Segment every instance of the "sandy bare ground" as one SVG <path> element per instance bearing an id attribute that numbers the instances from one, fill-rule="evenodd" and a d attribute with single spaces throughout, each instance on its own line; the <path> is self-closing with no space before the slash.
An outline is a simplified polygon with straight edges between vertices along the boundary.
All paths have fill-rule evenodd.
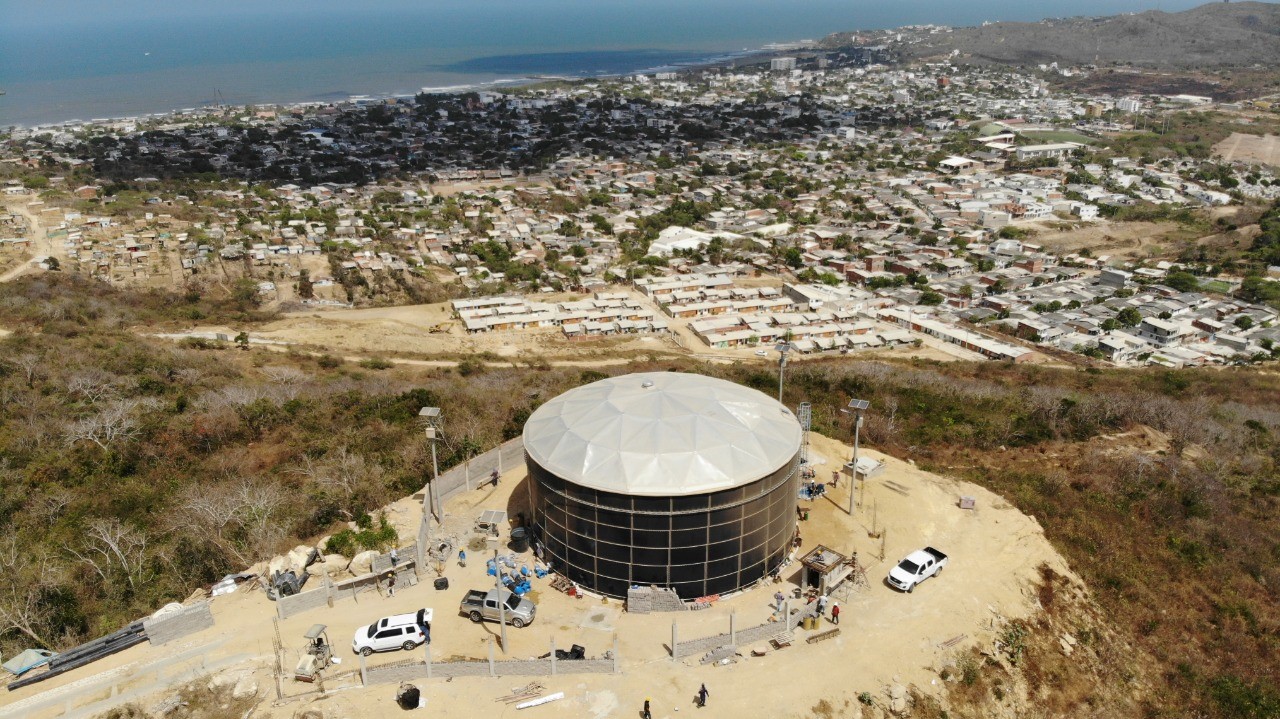
<path id="1" fill-rule="evenodd" d="M 17 263 L 9 270 L 0 275 L 0 282 L 8 282 L 29 272 L 39 270 L 30 260 L 37 256 L 59 256 L 59 259 L 65 259 L 65 253 L 58 255 L 51 240 L 47 238 L 44 226 L 38 214 L 30 211 L 26 206 L 35 196 L 31 195 L 9 200 L 4 204 L 6 211 L 25 216 L 29 229 L 25 236 L 31 240 L 31 247 L 16 258 Z"/>
<path id="2" fill-rule="evenodd" d="M 1032 586 L 1042 562 L 1076 580 L 1033 518 L 1020 514 L 1001 498 L 976 486 L 922 471 L 905 462 L 887 458 L 887 470 L 868 481 L 854 516 L 846 515 L 847 481 L 825 498 L 800 504 L 811 507 L 810 520 L 801 524 L 804 553 L 820 542 L 843 552 L 855 551 L 868 565 L 869 586 L 852 589 L 842 600 L 840 635 L 810 646 L 799 628 L 795 645 L 752 658 L 746 646 L 733 666 L 703 666 L 694 658 L 673 663 L 665 649 L 674 619 L 683 640 L 727 631 L 731 612 L 742 629 L 768 620 L 775 585 L 761 586 L 723 600 L 707 611 L 676 614 L 628 615 L 617 600 L 573 599 L 549 590 L 546 580 L 534 580 L 540 608 L 536 622 L 524 630 L 508 629 L 509 657 L 531 657 L 576 642 L 598 657 L 617 641 L 624 669 L 621 674 L 419 680 L 432 716 L 472 719 L 476 716 L 633 717 L 646 697 L 653 700 L 653 716 L 665 719 L 693 710 L 692 696 L 703 681 L 712 693 L 709 705 L 698 713 L 710 717 L 802 717 L 821 698 L 837 709 L 855 703 L 858 692 L 870 692 L 884 705 L 887 687 L 914 685 L 927 694 L 942 695 L 944 685 L 937 672 L 960 652 L 976 644 L 989 646 L 999 622 L 1038 612 Z M 450 589 L 434 591 L 429 578 L 390 597 L 369 593 L 280 622 L 289 672 L 308 626 L 325 622 L 344 664 L 329 671 L 323 696 L 313 686 L 284 680 L 284 701 L 276 701 L 272 646 L 274 607 L 260 592 L 239 592 L 213 599 L 216 627 L 165 647 L 140 646 L 62 676 L 3 696 L 0 719 L 84 716 L 130 700 L 150 708 L 167 696 L 166 689 L 202 672 L 256 684 L 263 702 L 254 716 L 286 719 L 305 709 L 321 710 L 328 719 L 398 715 L 391 684 L 365 688 L 348 672 L 359 665 L 349 648 L 354 629 L 379 617 L 427 606 L 435 609 L 432 654 L 437 661 L 453 656 L 486 658 L 495 624 L 474 625 L 454 612 L 465 590 L 489 585 L 482 561 L 474 556 L 465 570 L 449 562 Z M 892 561 L 928 543 L 951 555 L 948 569 L 909 595 L 890 590 L 882 581 Z M 499 487 L 468 491 L 447 504 L 447 521 L 458 527 L 483 508 L 514 509 L 523 490 L 524 467 L 507 470 Z M 566 699 L 544 707 L 519 712 L 493 700 L 535 679 Z M 813 459 L 821 481 L 850 454 L 849 446 L 815 434 L 812 438 Z M 418 523 L 418 503 L 408 498 L 390 506 L 390 517 L 408 535 Z M 402 651 L 372 656 L 371 665 L 412 658 Z M 878 559 L 882 541 L 868 536 L 873 524 L 884 532 L 885 562 Z M 961 495 L 976 497 L 975 512 L 957 508 Z M 799 581 L 794 563 L 782 573 L 787 583 Z M 940 645 L 962 636 L 950 649 Z M 882 456 L 863 447 L 864 455 Z"/>
<path id="3" fill-rule="evenodd" d="M 712 362 L 759 362 L 776 365 L 777 355 L 772 347 L 721 349 L 708 348 L 689 328 L 690 320 L 666 318 L 657 306 L 632 293 L 670 323 L 670 335 L 641 334 L 568 339 L 556 328 L 551 328 L 467 334 L 446 303 L 362 309 L 326 309 L 287 313 L 279 320 L 253 328 L 250 333 L 253 343 L 344 356 L 354 361 L 375 356 L 410 364 L 455 364 L 458 359 L 488 354 L 491 360 L 526 362 L 541 359 L 553 364 L 587 365 L 600 361 L 618 362 L 647 357 L 689 355 Z M 847 357 L 865 358 L 875 356 L 914 357 L 939 361 L 982 360 L 983 356 L 925 335 L 918 335 L 923 344 L 856 353 Z M 162 336 L 173 339 L 188 336 L 212 338 L 219 333 L 234 337 L 241 330 L 224 326 L 196 326 Z M 546 302 L 581 299 L 582 295 L 540 295 L 533 299 Z M 811 355 L 807 358 L 830 357 L 831 353 Z M 806 358 L 792 355 L 796 362 Z"/>
<path id="4" fill-rule="evenodd" d="M 1242 133 L 1232 133 L 1229 137 L 1216 144 L 1213 148 L 1213 153 L 1221 156 L 1225 162 L 1240 161 L 1271 165 L 1275 167 L 1280 167 L 1280 136 L 1268 134 L 1262 136 Z"/>
<path id="5" fill-rule="evenodd" d="M 1128 222 L 1122 223 L 1098 222 L 1094 223 L 1079 223 L 1075 229 L 1059 230 L 1040 223 L 1027 224 L 1027 228 L 1040 230 L 1030 239 L 1050 252 L 1066 254 L 1089 248 L 1095 256 L 1108 255 L 1132 258 L 1143 258 L 1168 254 L 1174 251 L 1174 242 L 1192 238 L 1191 234 L 1174 222 Z"/>

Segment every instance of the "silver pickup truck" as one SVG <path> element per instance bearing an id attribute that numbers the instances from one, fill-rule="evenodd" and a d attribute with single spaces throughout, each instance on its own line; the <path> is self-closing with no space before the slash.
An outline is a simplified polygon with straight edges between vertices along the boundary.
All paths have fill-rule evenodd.
<path id="1" fill-rule="evenodd" d="M 908 592 L 912 592 L 916 585 L 928 578 L 939 573 L 948 561 L 948 557 L 931 546 L 911 553 L 897 564 L 889 573 L 887 580 L 890 586 Z"/>
<path id="2" fill-rule="evenodd" d="M 463 599 L 460 606 L 460 613 L 467 616 L 475 623 L 486 621 L 500 621 L 500 611 L 507 623 L 516 628 L 521 628 L 533 622 L 536 612 L 536 605 L 532 602 L 516 595 L 508 590 L 491 589 L 487 591 L 481 590 L 470 590 Z M 502 601 L 502 609 L 498 608 Z"/>

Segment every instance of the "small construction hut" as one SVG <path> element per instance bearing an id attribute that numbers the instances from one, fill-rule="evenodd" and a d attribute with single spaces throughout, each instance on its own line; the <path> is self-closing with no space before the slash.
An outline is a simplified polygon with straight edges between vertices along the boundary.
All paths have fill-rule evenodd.
<path id="1" fill-rule="evenodd" d="M 853 566 L 848 557 L 823 545 L 818 545 L 801 559 L 803 570 L 801 587 L 814 588 L 821 594 L 827 594 L 852 572 Z"/>

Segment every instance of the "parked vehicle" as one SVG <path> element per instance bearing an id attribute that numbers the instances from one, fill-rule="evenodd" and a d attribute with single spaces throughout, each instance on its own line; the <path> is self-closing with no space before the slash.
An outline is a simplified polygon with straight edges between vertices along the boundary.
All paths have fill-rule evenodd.
<path id="1" fill-rule="evenodd" d="M 536 612 L 536 607 L 534 603 L 505 589 L 499 590 L 495 588 L 487 591 L 481 590 L 470 590 L 463 599 L 460 606 L 460 613 L 467 616 L 475 623 L 486 621 L 500 621 L 500 615 L 513 627 L 521 628 L 533 622 Z M 500 611 L 499 604 L 500 600 L 503 604 Z"/>
<path id="2" fill-rule="evenodd" d="M 931 546 L 911 553 L 890 570 L 888 577 L 888 582 L 891 586 L 910 593 L 914 590 L 915 586 L 932 576 L 939 574 L 948 561 L 948 557 Z"/>
<path id="3" fill-rule="evenodd" d="M 402 649 L 408 651 L 430 641 L 430 624 L 433 614 L 433 609 L 421 609 L 416 612 L 386 617 L 356 630 L 352 643 L 353 652 L 368 656 L 375 652 Z"/>

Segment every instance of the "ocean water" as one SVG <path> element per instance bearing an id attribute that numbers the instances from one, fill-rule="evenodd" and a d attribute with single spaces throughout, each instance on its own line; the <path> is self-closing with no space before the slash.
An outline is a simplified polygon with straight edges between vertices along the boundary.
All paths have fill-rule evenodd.
<path id="1" fill-rule="evenodd" d="M 146 114 L 222 102 L 232 104 L 333 100 L 355 95 L 411 94 L 424 87 L 445 88 L 517 81 L 532 75 L 578 76 L 619 74 L 722 56 L 768 44 L 820 38 L 830 32 L 929 23 L 962 24 L 1086 14 L 1097 15 L 1152 9 L 1157 3 L 1122 0 L 1033 0 L 1017 4 L 995 0 L 225 0 L 0 0 L 0 109 L 0 126 Z M 1166 12 L 1195 6 L 1195 0 L 1163 1 Z"/>

